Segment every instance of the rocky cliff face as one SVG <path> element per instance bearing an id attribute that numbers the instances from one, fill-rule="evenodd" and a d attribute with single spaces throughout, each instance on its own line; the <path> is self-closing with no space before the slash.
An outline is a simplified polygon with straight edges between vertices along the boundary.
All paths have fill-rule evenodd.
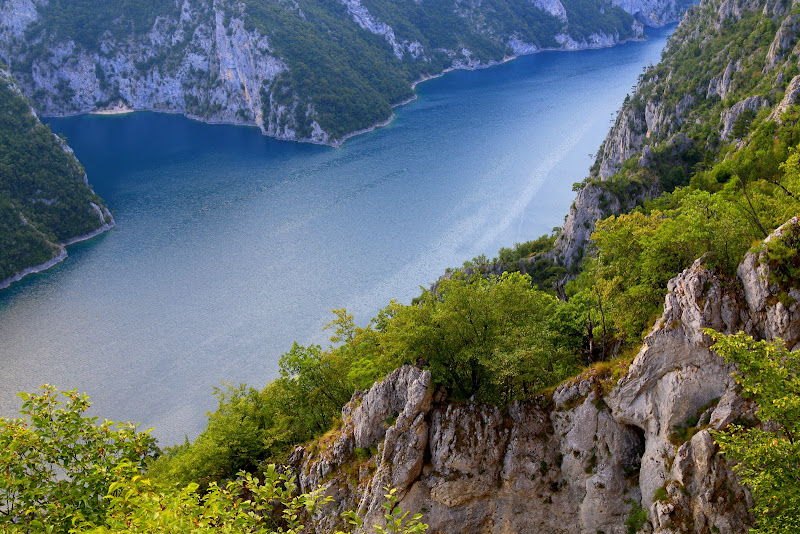
<path id="1" fill-rule="evenodd" d="M 664 184 L 658 180 L 667 167 L 693 168 L 701 151 L 715 152 L 727 142 L 734 141 L 734 126 L 744 112 L 755 114 L 762 108 L 772 108 L 772 119 L 777 121 L 786 108 L 797 101 L 799 82 L 795 77 L 793 54 L 800 53 L 797 37 L 797 14 L 789 14 L 789 5 L 769 0 L 703 0 L 699 5 L 690 9 L 671 38 L 659 64 L 644 71 L 633 94 L 628 97 L 618 114 L 616 121 L 600 148 L 594 165 L 572 207 L 551 255 L 569 269 L 576 268 L 597 220 L 626 211 L 637 204 L 679 184 Z M 734 35 L 752 37 L 746 49 L 732 39 Z M 603 197 L 619 196 L 614 190 L 625 189 L 625 194 L 616 200 L 603 200 Z M 625 184 L 618 187 L 610 186 L 615 182 Z M 781 101 L 776 97 L 786 95 Z"/>
<path id="2" fill-rule="evenodd" d="M 448 404 L 442 392 L 432 389 L 430 372 L 407 366 L 397 370 L 367 392 L 356 394 L 343 411 L 343 426 L 312 446 L 296 448 L 291 460 L 305 491 L 321 484 L 335 500 L 337 512 L 356 507 L 369 525 L 382 522 L 383 486 L 397 487 L 402 508 L 423 513 L 432 533 L 514 532 L 519 533 L 627 533 L 632 510 L 644 508 L 648 519 L 633 525 L 641 532 L 742 533 L 748 529 L 750 496 L 738 483 L 729 462 L 719 454 L 709 430 L 723 429 L 734 419 L 753 416 L 753 407 L 738 395 L 731 366 L 709 349 L 710 339 L 701 330 L 708 327 L 727 334 L 742 330 L 762 339 L 783 338 L 791 348 L 800 345 L 800 288 L 789 289 L 796 302 L 788 308 L 775 298 L 780 289 L 770 282 L 764 252 L 748 254 L 734 279 L 721 279 L 699 261 L 670 282 L 663 315 L 646 339 L 639 353 L 618 381 L 611 370 L 595 370 L 557 388 L 551 400 L 541 399 L 514 403 L 506 409 L 470 403 Z M 314 519 L 321 526 L 332 527 L 337 515 L 332 509 Z M 775 232 L 771 240 L 800 222 L 797 217 Z"/>
<path id="3" fill-rule="evenodd" d="M 27 95 L 33 99 L 40 114 L 63 115 L 89 112 L 117 106 L 133 109 L 178 112 L 204 121 L 254 125 L 272 137 L 338 145 L 353 130 L 369 127 L 390 117 L 389 105 L 409 97 L 412 78 L 433 75 L 449 68 L 472 68 L 497 62 L 509 54 L 531 53 L 550 47 L 568 50 L 603 47 L 641 36 L 643 26 L 636 20 L 626 35 L 600 30 L 579 37 L 572 36 L 567 10 L 559 0 L 533 2 L 541 16 L 555 19 L 556 33 L 538 39 L 555 44 L 544 46 L 511 26 L 501 31 L 493 26 L 480 4 L 454 3 L 451 15 L 470 33 L 492 42 L 490 49 L 507 50 L 495 59 L 487 59 L 486 52 L 463 45 L 443 48 L 432 39 L 423 44 L 421 32 L 406 30 L 406 36 L 378 17 L 361 0 L 341 0 L 342 15 L 332 8 L 341 26 L 327 32 L 344 33 L 365 50 L 341 50 L 359 57 L 347 58 L 321 55 L 335 53 L 323 35 L 310 40 L 302 32 L 321 31 L 318 13 L 306 14 L 298 2 L 266 2 L 251 6 L 247 2 L 182 0 L 162 5 L 152 22 L 109 18 L 109 28 L 92 38 L 68 34 L 71 27 L 62 20 L 72 12 L 60 12 L 47 0 L 7 0 L 0 5 L 0 58 L 9 63 Z M 682 4 L 676 0 L 633 0 L 619 4 L 646 23 L 658 24 L 675 19 Z M 367 63 L 355 66 L 356 72 L 341 74 L 340 66 L 329 64 L 335 60 L 347 66 L 385 53 L 377 41 L 355 31 L 356 27 L 383 40 L 393 53 L 381 64 L 392 72 L 376 85 Z M 360 103 L 335 94 L 346 105 L 331 103 L 330 95 L 316 89 L 323 83 L 336 93 L 355 92 L 357 99 L 374 99 L 360 104 L 387 109 L 381 112 L 359 109 Z M 336 87 L 347 79 L 358 86 Z M 319 57 L 305 49 L 311 46 L 319 48 Z M 592 21 L 580 21 L 589 28 Z M 291 52 L 303 48 L 302 55 Z"/>
<path id="4" fill-rule="evenodd" d="M 670 2 L 666 4 L 652 0 L 613 0 L 612 3 L 621 7 L 626 11 L 634 15 L 639 21 L 648 26 L 656 27 L 660 27 L 666 24 L 677 21 L 682 14 L 684 6 L 677 2 Z"/>
<path id="5" fill-rule="evenodd" d="M 227 17 L 220 2 L 207 3 L 184 0 L 175 19 L 159 17 L 148 33 L 119 42 L 109 38 L 97 52 L 88 51 L 71 40 L 60 41 L 44 56 L 33 60 L 31 67 L 17 73 L 27 93 L 35 95 L 40 112 L 47 115 L 64 115 L 90 112 L 121 101 L 134 110 L 176 111 L 209 121 L 258 125 L 267 134 L 280 138 L 296 138 L 292 120 L 285 118 L 296 111 L 293 103 L 281 105 L 268 98 L 263 103 L 261 89 L 287 68 L 283 61 L 274 55 L 266 38 L 255 31 L 246 31 L 241 17 Z M 46 0 L 10 0 L 0 7 L 0 53 L 10 59 L 24 54 L 19 48 L 33 43 L 26 43 L 29 27 L 39 19 L 38 9 Z M 312 140 L 325 141 L 323 133 L 318 133 Z M 263 108 L 270 110 L 264 117 Z"/>

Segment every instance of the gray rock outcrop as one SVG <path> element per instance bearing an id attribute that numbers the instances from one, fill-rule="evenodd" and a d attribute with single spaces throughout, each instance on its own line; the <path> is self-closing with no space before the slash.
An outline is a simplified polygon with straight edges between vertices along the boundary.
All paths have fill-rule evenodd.
<path id="1" fill-rule="evenodd" d="M 590 243 L 590 236 L 594 232 L 597 221 L 614 214 L 618 214 L 628 211 L 633 208 L 640 202 L 657 194 L 658 189 L 644 188 L 633 194 L 623 203 L 621 199 L 600 184 L 590 184 L 581 188 L 571 207 L 553 250 L 548 253 L 550 259 L 558 262 L 569 270 L 580 264 L 583 257 L 587 252 L 586 248 Z"/>
<path id="2" fill-rule="evenodd" d="M 357 507 L 368 525 L 381 524 L 384 486 L 396 487 L 402 508 L 421 513 L 433 533 L 475 533 L 479 532 L 625 534 L 632 509 L 642 507 L 648 514 L 640 532 L 667 534 L 693 532 L 746 533 L 750 520 L 751 495 L 738 483 L 730 462 L 721 456 L 710 431 L 721 430 L 738 418 L 753 417 L 754 406 L 740 397 L 732 375 L 734 368 L 710 349 L 712 341 L 703 331 L 707 327 L 727 334 L 744 331 L 760 339 L 784 338 L 791 348 L 800 344 L 800 289 L 771 283 L 769 259 L 763 250 L 748 254 L 734 279 L 721 278 L 698 261 L 670 282 L 664 312 L 623 377 L 616 384 L 609 376 L 589 373 L 556 388 L 551 401 L 541 399 L 514 403 L 506 409 L 472 403 L 448 404 L 442 393 L 433 391 L 430 373 L 406 365 L 366 392 L 357 394 L 343 411 L 343 427 L 328 442 L 297 449 L 293 462 L 305 491 L 321 484 L 335 500 L 337 511 Z M 800 218 L 794 218 L 768 238 L 800 237 Z M 333 527 L 336 519 L 331 511 L 314 518 L 320 526 Z M 795 303 L 787 307 L 774 297 L 785 290 Z"/>
<path id="3" fill-rule="evenodd" d="M 785 90 L 784 97 L 775 107 L 771 113 L 769 119 L 771 120 L 780 121 L 783 114 L 787 111 L 789 107 L 796 104 L 800 98 L 800 75 L 793 77 Z"/>
<path id="4" fill-rule="evenodd" d="M 112 103 L 126 109 L 176 112 L 204 121 L 258 126 L 264 134 L 278 138 L 337 145 L 350 136 L 390 121 L 390 115 L 355 132 L 331 134 L 320 125 L 320 114 L 331 110 L 317 110 L 314 99 L 290 84 L 292 62 L 278 51 L 283 50 L 272 33 L 254 24 L 245 3 L 220 0 L 209 2 L 182 0 L 160 14 L 146 31 L 127 35 L 115 29 L 99 33 L 97 46 L 85 47 L 77 36 L 41 35 L 39 25 L 50 0 L 7 0 L 0 4 L 0 56 L 11 65 L 27 96 L 35 96 L 38 112 L 52 116 L 79 114 L 105 109 Z M 442 69 L 473 69 L 497 63 L 500 59 L 482 60 L 461 43 L 451 49 L 423 47 L 419 33 L 405 29 L 410 38 L 373 14 L 361 0 L 340 0 L 345 16 L 362 29 L 381 37 L 391 48 L 396 60 L 429 64 L 446 56 Z M 626 36 L 598 31 L 578 40 L 569 36 L 567 12 L 559 0 L 535 0 L 533 4 L 563 23 L 554 37 L 559 49 L 572 50 L 610 46 L 642 35 L 642 23 L 636 19 Z M 509 49 L 510 56 L 538 52 L 543 48 L 520 38 L 517 32 L 487 26 L 485 8 L 478 2 L 455 2 L 452 9 L 475 34 L 494 40 L 501 49 Z M 660 24 L 677 18 L 681 4 L 676 0 L 627 0 L 621 4 L 624 9 L 635 9 L 644 23 Z M 275 9 L 284 9 L 304 19 L 305 15 L 297 2 L 278 2 Z"/>
<path id="5" fill-rule="evenodd" d="M 659 2 L 656 0 L 612 0 L 612 3 L 621 7 L 626 11 L 634 15 L 639 21 L 648 26 L 655 27 L 660 27 L 671 22 L 678 20 L 684 8 L 684 4 L 675 0 L 665 3 Z"/>
<path id="6" fill-rule="evenodd" d="M 738 102 L 722 113 L 722 122 L 723 126 L 720 135 L 723 140 L 730 139 L 733 133 L 734 125 L 736 121 L 745 111 L 749 111 L 755 114 L 761 107 L 768 106 L 769 102 L 763 97 L 758 95 L 746 98 Z"/>
<path id="7" fill-rule="evenodd" d="M 784 18 L 773 40 L 768 51 L 764 68 L 765 73 L 775 68 L 786 56 L 796 44 L 800 30 L 800 15 L 794 14 Z"/>

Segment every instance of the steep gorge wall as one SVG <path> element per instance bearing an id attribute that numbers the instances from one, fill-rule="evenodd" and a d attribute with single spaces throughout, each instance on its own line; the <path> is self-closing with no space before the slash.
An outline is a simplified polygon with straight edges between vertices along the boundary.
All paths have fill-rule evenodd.
<path id="1" fill-rule="evenodd" d="M 29 68 L 17 67 L 16 73 L 27 93 L 34 96 L 40 112 L 46 115 L 64 115 L 84 113 L 121 101 L 130 109 L 178 112 L 211 122 L 257 125 L 268 135 L 280 138 L 295 138 L 292 103 L 279 104 L 268 97 L 264 107 L 262 88 L 287 68 L 282 59 L 274 55 L 266 38 L 255 31 L 246 31 L 241 17 L 227 17 L 220 0 L 208 3 L 183 0 L 175 18 L 160 16 L 146 34 L 127 38 L 121 41 L 109 38 L 100 47 L 105 53 L 88 51 L 71 40 L 60 41 L 39 58 L 34 58 Z M 0 9 L 0 55 L 11 59 L 24 57 L 32 43 L 27 42 L 26 32 L 39 18 L 37 9 L 47 0 L 8 0 Z M 319 133 L 315 140 L 326 141 L 325 137 Z M 263 107 L 269 108 L 269 116 L 264 116 Z"/>
<path id="2" fill-rule="evenodd" d="M 750 496 L 738 483 L 729 462 L 719 454 L 709 430 L 723 429 L 736 418 L 753 417 L 753 406 L 741 398 L 731 375 L 733 368 L 709 349 L 711 341 L 702 331 L 703 327 L 730 334 L 742 330 L 763 339 L 783 338 L 791 349 L 800 346 L 800 287 L 788 289 L 795 303 L 787 308 L 775 297 L 781 289 L 770 283 L 763 251 L 748 254 L 734 279 L 719 278 L 699 261 L 670 282 L 664 314 L 647 337 L 637 357 L 616 384 L 613 375 L 588 374 L 556 389 L 553 398 L 514 403 L 506 409 L 470 403 L 448 404 L 442 392 L 432 388 L 430 372 L 407 366 L 397 370 L 367 392 L 357 393 L 343 411 L 343 427 L 307 447 L 298 447 L 290 460 L 305 491 L 320 485 L 335 499 L 335 507 L 314 519 L 321 526 L 332 528 L 340 511 L 357 507 L 368 526 L 382 521 L 383 486 L 396 487 L 402 508 L 423 513 L 432 533 L 457 533 L 479 532 L 625 534 L 631 510 L 640 506 L 649 514 L 640 532 L 742 533 L 748 529 Z M 675 440 L 674 431 L 694 420 L 693 436 L 687 441 Z M 773 240 L 789 229 L 800 232 L 800 221 L 797 217 L 773 233 Z"/>
<path id="3" fill-rule="evenodd" d="M 703 152 L 716 152 L 724 145 L 733 141 L 733 124 L 746 109 L 757 113 L 762 107 L 773 108 L 771 119 L 776 120 L 787 107 L 797 101 L 800 78 L 796 77 L 797 58 L 799 52 L 797 2 L 778 2 L 771 0 L 703 0 L 689 10 L 670 39 L 659 64 L 645 69 L 633 93 L 625 101 L 612 128 L 598 151 L 595 163 L 577 195 L 550 256 L 572 271 L 578 267 L 597 221 L 613 214 L 622 213 L 676 185 L 659 181 L 668 167 L 684 167 L 687 175 Z M 740 45 L 746 38 L 747 47 Z"/>
<path id="4" fill-rule="evenodd" d="M 117 26 L 127 27 L 133 23 L 115 21 L 110 29 L 99 33 L 98 42 L 89 47 L 76 36 L 64 36 L 42 25 L 41 11 L 49 5 L 48 0 L 6 0 L 0 4 L 0 57 L 9 63 L 27 95 L 33 99 L 39 112 L 45 115 L 79 114 L 118 105 L 131 109 L 176 112 L 204 121 L 254 125 L 272 137 L 337 145 L 347 136 L 321 126 L 325 122 L 320 116 L 341 115 L 343 110 L 324 108 L 327 103 L 302 92 L 307 89 L 286 83 L 294 74 L 289 60 L 278 52 L 277 42 L 259 30 L 246 2 L 181 0 L 162 6 L 151 27 L 142 32 L 118 31 Z M 387 86 L 420 69 L 428 76 L 449 68 L 473 68 L 496 62 L 462 44 L 452 49 L 426 48 L 416 38 L 400 36 L 395 28 L 377 18 L 359 0 L 342 0 L 342 8 L 352 24 L 386 41 L 392 50 L 389 81 L 380 81 Z M 489 39 L 512 55 L 537 52 L 543 47 L 519 37 L 512 27 L 509 34 L 498 35 L 480 4 L 454 4 L 453 9 L 467 22 L 478 39 Z M 610 46 L 629 37 L 600 31 L 574 39 L 567 30 L 567 12 L 559 0 L 535 3 L 543 17 L 555 17 L 564 27 L 554 38 L 555 47 L 569 50 Z M 619 4 L 644 22 L 658 25 L 675 19 L 683 5 L 676 0 L 633 0 Z M 347 78 L 359 86 L 330 89 L 338 91 L 351 90 L 361 98 L 378 98 L 374 93 L 389 89 L 372 85 L 374 73 L 358 72 Z M 310 21 L 297 2 L 278 2 L 267 8 L 292 14 L 298 24 Z M 411 95 L 410 79 L 404 79 L 393 91 L 392 105 Z M 339 66 L 304 65 L 312 70 L 331 69 L 333 78 L 315 71 L 322 84 L 337 79 Z M 298 47 L 317 42 L 296 34 Z M 373 54 L 376 44 L 360 34 L 358 43 L 368 43 Z M 641 24 L 634 21 L 633 38 L 641 36 Z M 317 62 L 331 60 L 322 56 L 305 60 Z M 443 59 L 440 69 L 427 66 Z M 376 117 L 375 122 L 389 118 L 388 106 L 384 117 Z M 579 21 L 591 27 L 592 21 Z M 300 25 L 294 32 L 306 31 Z M 351 59 L 341 58 L 345 66 Z M 358 126 L 366 129 L 375 123 Z"/>

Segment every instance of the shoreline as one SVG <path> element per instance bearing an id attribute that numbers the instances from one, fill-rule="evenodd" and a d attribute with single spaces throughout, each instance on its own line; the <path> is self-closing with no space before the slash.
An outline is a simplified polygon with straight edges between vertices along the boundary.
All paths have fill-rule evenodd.
<path id="1" fill-rule="evenodd" d="M 89 110 L 58 114 L 42 114 L 41 117 L 64 118 L 85 115 L 110 116 L 129 114 L 140 111 L 182 115 L 186 118 L 207 124 L 214 124 L 253 127 L 259 129 L 262 135 L 281 141 L 297 142 L 312 144 L 334 148 L 341 148 L 347 140 L 376 130 L 392 123 L 396 116 L 393 112 L 384 120 L 362 129 L 347 133 L 339 139 L 334 141 L 323 141 L 307 138 L 294 138 L 275 136 L 267 134 L 261 125 L 253 123 L 231 120 L 219 120 L 203 118 L 179 110 L 154 108 L 142 109 L 129 108 L 127 106 L 113 109 Z M 519 58 L 544 52 L 576 52 L 609 48 L 633 42 L 642 42 L 647 40 L 647 35 L 640 38 L 633 38 L 621 40 L 608 45 L 592 46 L 571 49 L 562 47 L 554 48 L 541 48 L 527 52 L 506 56 L 499 61 L 491 60 L 486 63 L 480 63 L 446 68 L 440 73 L 424 76 L 412 82 L 410 88 L 413 93 L 419 84 L 445 75 L 458 70 L 471 71 L 481 70 L 501 65 Z M 391 105 L 392 110 L 410 103 L 418 99 L 418 95 L 414 93 L 411 97 Z"/>
<path id="2" fill-rule="evenodd" d="M 136 111 L 131 108 L 117 108 L 115 109 L 105 109 L 90 111 L 89 114 L 94 115 L 103 115 L 107 116 L 114 115 L 122 115 L 132 113 Z"/>
<path id="3" fill-rule="evenodd" d="M 542 48 L 505 57 L 499 61 L 491 60 L 487 63 L 480 63 L 455 67 L 448 67 L 438 74 L 426 75 L 416 80 L 411 83 L 411 92 L 415 91 L 417 86 L 421 83 L 441 77 L 451 72 L 460 70 L 469 71 L 474 71 L 486 69 L 504 64 L 524 56 L 534 55 L 543 52 L 576 52 L 609 48 L 633 42 L 643 42 L 647 40 L 647 36 L 640 38 L 634 38 L 622 40 L 609 45 L 597 46 L 589 46 L 581 48 L 571 49 L 561 47 L 557 48 Z M 388 118 L 371 126 L 344 135 L 340 140 L 332 142 L 326 142 L 303 138 L 293 139 L 274 137 L 275 139 L 309 143 L 337 148 L 341 148 L 345 141 L 357 136 L 377 130 L 392 123 L 396 116 L 393 112 Z M 390 106 L 392 110 L 410 103 L 418 99 L 418 95 L 414 93 L 411 97 Z M 203 122 L 212 123 L 201 119 L 197 119 Z"/>
<path id="4" fill-rule="evenodd" d="M 96 115 L 120 115 L 132 113 L 137 110 L 131 109 L 118 109 L 120 110 L 114 109 L 116 110 L 100 110 L 90 111 L 89 114 Z"/>
<path id="5" fill-rule="evenodd" d="M 90 114 L 101 115 L 117 115 L 131 113 L 135 111 L 134 109 L 129 107 L 124 101 L 120 99 L 115 102 L 113 106 L 109 105 L 99 109 L 89 112 Z"/>
<path id="6" fill-rule="evenodd" d="M 108 231 L 116 226 L 115 222 L 112 217 L 111 221 L 88 233 L 78 236 L 69 239 L 63 243 L 57 245 L 59 248 L 59 253 L 46 262 L 25 268 L 18 273 L 4 280 L 0 280 L 0 291 L 9 287 L 13 284 L 22 280 L 27 276 L 45 271 L 53 267 L 68 258 L 68 253 L 66 247 L 80 242 L 88 240 Z"/>

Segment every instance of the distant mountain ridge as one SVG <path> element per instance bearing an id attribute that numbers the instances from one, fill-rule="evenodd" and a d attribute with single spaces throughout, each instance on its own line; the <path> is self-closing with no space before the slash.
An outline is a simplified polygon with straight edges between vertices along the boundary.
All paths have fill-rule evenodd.
<path id="1" fill-rule="evenodd" d="M 185 0 L 173 3 L 113 0 L 97 5 L 89 1 L 7 0 L 0 2 L 0 54 L 38 111 L 46 115 L 64 115 L 89 112 L 120 103 L 133 109 L 178 112 L 204 121 L 255 125 L 272 137 L 337 145 L 353 134 L 390 120 L 393 106 L 413 98 L 412 83 L 450 69 L 480 67 L 544 49 L 578 49 L 603 47 L 642 37 L 642 24 L 659 25 L 676 20 L 683 7 L 681 0 L 533 0 L 491 0 L 483 2 L 444 0 L 322 0 L 249 0 L 242 2 Z"/>

